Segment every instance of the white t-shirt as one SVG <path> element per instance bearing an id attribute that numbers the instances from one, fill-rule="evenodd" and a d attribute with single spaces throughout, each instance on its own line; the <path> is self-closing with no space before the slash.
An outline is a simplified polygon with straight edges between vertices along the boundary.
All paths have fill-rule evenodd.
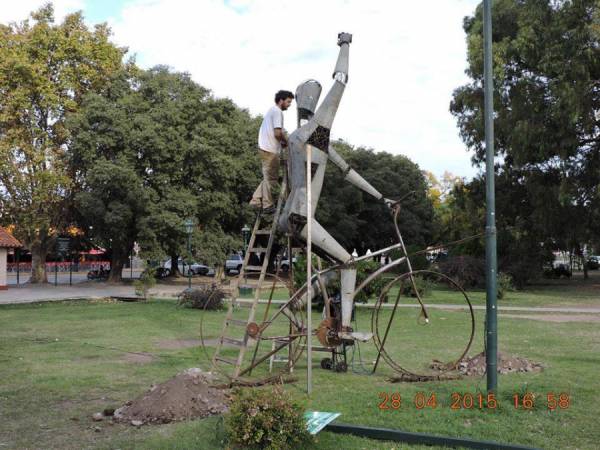
<path id="1" fill-rule="evenodd" d="M 283 131 L 283 111 L 276 105 L 269 109 L 264 118 L 259 131 L 258 141 L 258 145 L 261 150 L 273 153 L 280 153 L 281 149 L 281 145 L 275 136 L 275 128 L 281 128 Z"/>

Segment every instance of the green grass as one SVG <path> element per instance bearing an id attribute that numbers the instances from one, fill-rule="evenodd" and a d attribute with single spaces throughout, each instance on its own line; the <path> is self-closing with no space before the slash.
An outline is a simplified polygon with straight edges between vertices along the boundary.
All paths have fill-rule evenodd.
<path id="1" fill-rule="evenodd" d="M 508 290 L 503 298 L 498 300 L 499 306 L 540 307 L 600 307 L 600 271 L 589 271 L 589 280 L 584 280 L 581 272 L 575 272 L 573 278 L 569 280 L 565 279 L 554 280 L 550 279 L 543 279 L 532 282 L 525 290 Z M 437 289 L 425 295 L 424 302 L 432 304 L 464 304 L 464 299 L 454 291 L 450 289 Z M 486 299 L 485 289 L 468 289 L 467 293 L 472 305 L 485 305 Z M 273 295 L 273 300 L 286 300 L 288 296 L 288 290 L 284 288 L 276 288 Z M 392 301 L 399 288 L 395 286 L 391 288 L 389 297 Z M 261 292 L 261 298 L 268 299 L 271 291 L 266 289 Z M 244 298 L 253 298 L 253 293 L 240 295 Z M 392 281 L 394 277 L 387 274 L 386 278 Z M 369 299 L 369 303 L 374 303 L 376 298 Z"/>
<path id="2" fill-rule="evenodd" d="M 136 428 L 126 425 L 91 422 L 90 415 L 107 407 L 117 407 L 142 393 L 153 383 L 160 382 L 189 367 L 208 367 L 199 348 L 161 349 L 160 341 L 199 338 L 200 312 L 176 307 L 173 301 L 154 300 L 147 303 L 79 301 L 6 306 L 0 307 L 0 448 L 148 448 L 153 449 L 222 448 L 216 435 L 220 427 L 218 418 L 175 424 Z M 476 393 L 485 391 L 485 379 L 477 378 L 431 383 L 389 383 L 386 378 L 393 373 L 384 363 L 374 376 L 356 373 L 337 374 L 317 367 L 322 354 L 315 354 L 314 384 L 315 394 L 308 400 L 305 394 L 305 358 L 294 371 L 301 380 L 285 388 L 306 401 L 310 409 L 342 412 L 340 422 L 486 440 L 515 443 L 549 449 L 594 449 L 600 439 L 600 428 L 596 425 L 600 407 L 598 368 L 600 349 L 600 331 L 594 323 L 554 323 L 501 317 L 499 325 L 500 348 L 504 351 L 544 363 L 546 369 L 540 373 L 499 375 L 499 410 L 454 410 L 450 408 L 452 392 Z M 431 311 L 434 328 L 417 325 L 416 310 L 399 310 L 388 349 L 402 365 L 419 371 L 432 358 L 451 359 L 467 337 L 464 312 Z M 359 449 L 424 448 L 321 432 L 316 449 Z M 523 303 L 557 304 L 572 294 L 578 303 L 595 303 L 598 294 L 582 294 L 577 287 L 568 290 L 558 287 L 554 290 L 519 292 Z M 569 409 L 550 411 L 543 405 L 548 392 L 569 393 L 571 401 Z M 531 411 L 515 410 L 511 403 L 514 392 L 536 394 L 537 404 Z M 206 313 L 204 330 L 208 338 L 219 335 L 224 312 Z M 412 401 L 418 392 L 436 393 L 438 408 L 416 409 Z M 399 393 L 403 401 L 400 409 L 380 410 L 380 393 Z M 483 315 L 478 311 L 475 343 L 470 354 L 482 351 Z M 367 369 L 376 354 L 372 343 L 360 345 L 362 359 Z M 130 361 L 127 352 L 145 352 L 155 356 L 151 362 L 143 364 Z M 358 329 L 370 330 L 370 310 L 357 312 Z M 313 313 L 313 323 L 319 323 L 319 314 Z M 361 371 L 355 352 L 355 371 Z M 381 321 L 388 317 L 390 311 L 383 311 Z"/>

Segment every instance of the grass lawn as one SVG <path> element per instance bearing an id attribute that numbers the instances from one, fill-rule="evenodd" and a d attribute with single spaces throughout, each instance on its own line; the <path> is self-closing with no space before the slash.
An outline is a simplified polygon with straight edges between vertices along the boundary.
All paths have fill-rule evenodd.
<path id="1" fill-rule="evenodd" d="M 173 341 L 198 339 L 201 312 L 177 308 L 172 300 L 153 300 L 146 303 L 125 303 L 106 301 L 76 301 L 6 306 L 0 308 L 0 448 L 85 448 L 222 449 L 217 436 L 221 425 L 218 418 L 168 425 L 136 427 L 91 421 L 91 415 L 107 407 L 117 407 L 148 389 L 151 384 L 163 381 L 189 367 L 209 368 L 199 348 L 173 348 Z M 597 323 L 555 323 L 514 318 L 499 318 L 499 341 L 501 350 L 545 364 L 544 372 L 499 375 L 498 409 L 451 409 L 453 392 L 477 394 L 485 390 L 485 377 L 442 382 L 391 384 L 385 380 L 393 372 L 383 364 L 375 375 L 356 373 L 336 374 L 317 367 L 322 354 L 315 354 L 314 378 L 315 394 L 308 400 L 305 394 L 305 359 L 296 368 L 300 381 L 285 388 L 304 400 L 310 409 L 342 412 L 339 422 L 529 445 L 546 449 L 595 449 L 600 441 L 600 401 L 598 368 L 600 360 L 600 331 Z M 439 326 L 430 329 L 416 324 L 416 311 L 402 310 L 388 350 L 406 367 L 419 369 L 432 358 L 452 357 L 447 349 L 457 349 L 465 338 L 464 323 L 466 313 L 440 310 L 432 317 Z M 598 301 L 598 293 L 584 294 L 577 284 L 569 290 L 565 287 L 519 292 L 519 304 L 560 305 L 572 293 L 578 304 L 593 304 Z M 430 448 L 375 441 L 321 432 L 316 449 L 371 449 Z M 212 312 L 205 316 L 207 338 L 218 336 L 224 312 Z M 546 407 L 547 393 L 569 394 L 569 408 L 551 411 Z M 535 393 L 535 405 L 531 410 L 515 409 L 512 402 L 515 394 Z M 417 409 L 412 401 L 419 392 L 436 395 L 437 408 Z M 400 408 L 380 410 L 381 393 L 401 395 Z M 476 339 L 470 354 L 478 353 L 483 347 L 483 314 L 477 311 Z M 368 368 L 375 355 L 373 343 L 360 345 L 364 368 Z M 359 310 L 357 317 L 360 331 L 370 330 L 370 311 Z M 356 352 L 353 370 L 362 372 Z M 318 323 L 319 315 L 314 313 L 313 323 Z"/>
<path id="2" fill-rule="evenodd" d="M 540 307 L 600 307 L 600 271 L 589 271 L 589 280 L 584 280 L 582 272 L 574 272 L 572 279 L 541 279 L 534 282 L 524 290 L 515 290 L 506 292 L 504 298 L 498 300 L 499 306 Z M 453 290 L 436 290 L 425 297 L 425 302 L 432 304 L 457 304 L 465 302 Z M 473 305 L 485 305 L 486 299 L 485 289 L 469 289 L 468 294 L 469 298 Z M 284 288 L 276 288 L 272 299 L 279 300 L 284 300 L 288 298 L 288 291 Z M 261 298 L 267 299 L 270 291 L 262 291 Z M 397 292 L 397 288 L 390 289 L 390 300 Z M 253 293 L 240 295 L 244 298 L 253 298 Z M 376 298 L 371 298 L 368 303 L 374 303 Z M 394 276 L 386 275 L 391 282 Z"/>

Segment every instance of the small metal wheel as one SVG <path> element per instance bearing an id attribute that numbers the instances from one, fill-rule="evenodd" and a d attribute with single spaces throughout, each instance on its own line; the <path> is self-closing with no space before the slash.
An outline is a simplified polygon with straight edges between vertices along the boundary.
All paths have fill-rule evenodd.
<path id="1" fill-rule="evenodd" d="M 339 373 L 343 373 L 348 371 L 347 370 L 348 368 L 346 363 L 344 362 L 338 362 L 335 367 L 335 371 Z"/>
<path id="2" fill-rule="evenodd" d="M 322 359 L 320 364 L 322 369 L 327 370 L 331 370 L 333 366 L 333 362 L 331 358 L 325 358 L 323 359 Z"/>

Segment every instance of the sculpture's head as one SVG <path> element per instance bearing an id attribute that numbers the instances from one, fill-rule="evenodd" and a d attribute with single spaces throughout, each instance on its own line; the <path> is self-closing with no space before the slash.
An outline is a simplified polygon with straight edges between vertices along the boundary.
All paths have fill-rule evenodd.
<path id="1" fill-rule="evenodd" d="M 315 80 L 306 80 L 299 85 L 296 90 L 296 100 L 298 111 L 298 116 L 300 119 L 309 120 L 315 113 L 322 88 L 319 82 Z"/>

